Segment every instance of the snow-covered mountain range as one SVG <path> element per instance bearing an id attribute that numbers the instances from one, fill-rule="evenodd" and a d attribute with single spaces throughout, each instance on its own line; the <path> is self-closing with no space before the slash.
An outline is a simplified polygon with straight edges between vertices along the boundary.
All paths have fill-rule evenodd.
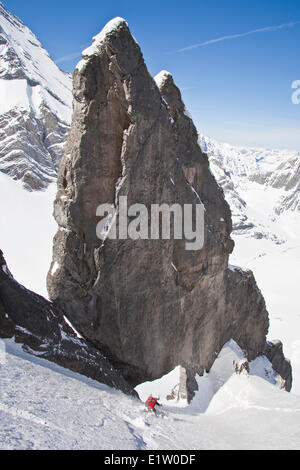
<path id="1" fill-rule="evenodd" d="M 55 179 L 58 163 L 62 155 L 66 134 L 69 128 L 71 118 L 72 86 L 72 80 L 70 75 L 60 70 L 36 37 L 21 21 L 12 14 L 0 2 L 0 171 L 8 174 L 15 179 L 21 180 L 27 189 L 34 190 L 42 189 Z"/>
<path id="2" fill-rule="evenodd" d="M 220 143 L 211 138 L 200 135 L 199 142 L 202 149 L 209 155 L 210 167 L 218 182 L 222 187 L 232 212 L 234 234 L 254 237 L 258 239 L 267 238 L 278 244 L 283 243 L 288 239 L 293 221 L 300 213 L 300 151 L 239 147 L 224 143 Z"/>

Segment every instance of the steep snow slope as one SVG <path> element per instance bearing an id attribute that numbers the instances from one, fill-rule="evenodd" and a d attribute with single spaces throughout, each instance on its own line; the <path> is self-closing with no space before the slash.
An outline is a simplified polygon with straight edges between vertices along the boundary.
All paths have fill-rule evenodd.
<path id="1" fill-rule="evenodd" d="M 0 171 L 8 174 L 15 179 L 21 179 L 26 189 L 45 189 L 49 183 L 55 179 L 58 162 L 61 157 L 64 143 L 69 127 L 71 118 L 72 88 L 72 80 L 70 75 L 65 73 L 60 70 L 35 36 L 20 20 L 6 10 L 0 2 Z"/>
<path id="2" fill-rule="evenodd" d="M 158 417 L 146 413 L 142 403 L 108 387 L 26 354 L 12 341 L 1 342 L 0 369 L 1 388 L 0 393 L 0 449 L 104 449 L 108 450 L 203 449 L 300 449 L 300 398 L 278 389 L 272 383 L 272 377 L 267 377 L 265 370 L 269 373 L 268 365 L 252 365 L 250 376 L 233 374 L 232 358 L 239 358 L 238 348 L 231 343 L 227 344 L 220 355 L 210 383 L 214 386 L 205 412 L 201 411 L 204 393 L 202 388 L 202 397 L 196 397 L 191 406 L 178 408 L 165 406 Z M 227 375 L 219 375 L 219 370 L 226 371 Z M 208 380 L 207 376 L 198 380 Z"/>
<path id="3" fill-rule="evenodd" d="M 300 395 L 300 317 L 299 296 L 298 292 L 299 288 L 300 270 L 300 245 L 298 241 L 293 243 L 289 242 L 280 245 L 276 245 L 270 240 L 263 239 L 259 240 L 238 235 L 234 237 L 236 246 L 230 260 L 232 264 L 238 264 L 249 267 L 255 274 L 256 280 L 264 295 L 269 313 L 270 317 L 270 326 L 268 336 L 270 340 L 280 338 L 283 343 L 285 356 L 291 360 L 293 371 L 293 385 L 292 389 L 293 393 Z"/>
<path id="4" fill-rule="evenodd" d="M 52 240 L 57 229 L 57 224 L 52 216 L 53 208 L 53 202 L 56 192 L 56 184 L 52 183 L 44 192 L 36 191 L 30 192 L 23 189 L 21 181 L 15 181 L 7 175 L 0 172 L 0 246 L 4 253 L 14 275 L 17 281 L 26 286 L 27 288 L 47 297 L 46 280 L 46 274 L 52 261 Z"/>

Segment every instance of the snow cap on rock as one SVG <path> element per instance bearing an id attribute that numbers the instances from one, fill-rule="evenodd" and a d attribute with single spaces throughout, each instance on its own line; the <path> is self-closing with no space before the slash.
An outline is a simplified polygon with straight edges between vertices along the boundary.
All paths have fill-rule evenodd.
<path id="1" fill-rule="evenodd" d="M 171 73 L 165 70 L 163 70 L 157 74 L 154 78 L 154 79 L 156 83 L 159 88 L 164 84 L 166 80 L 170 78 L 173 79 L 173 77 Z"/>
<path id="2" fill-rule="evenodd" d="M 128 27 L 127 23 L 124 19 L 120 17 L 116 17 L 108 22 L 101 31 L 102 32 L 98 33 L 94 38 L 93 36 L 93 41 L 92 45 L 85 49 L 82 53 L 83 58 L 87 58 L 95 55 L 98 53 L 98 49 L 108 36 L 117 31 L 121 26 L 125 26 Z"/>

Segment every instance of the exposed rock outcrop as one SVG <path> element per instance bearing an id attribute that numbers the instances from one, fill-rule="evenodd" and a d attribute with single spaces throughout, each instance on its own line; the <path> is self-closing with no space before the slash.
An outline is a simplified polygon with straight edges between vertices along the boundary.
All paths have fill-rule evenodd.
<path id="1" fill-rule="evenodd" d="M 283 351 L 283 346 L 281 340 L 275 340 L 271 341 L 267 341 L 264 352 L 264 355 L 268 358 L 271 363 L 273 368 L 282 378 L 284 382 L 283 385 L 286 390 L 290 391 L 292 387 L 292 369 L 291 364 L 289 360 L 285 358 Z"/>
<path id="2" fill-rule="evenodd" d="M 1 250 L 0 251 L 0 338 L 14 338 L 17 343 L 21 343 L 25 351 L 31 354 L 50 361 L 76 372 L 123 391 L 128 394 L 136 395 L 131 386 L 125 381 L 120 372 L 115 369 L 105 355 L 83 339 L 78 337 L 66 321 L 64 317 L 50 302 L 28 290 L 16 282 L 9 271 Z"/>
<path id="3" fill-rule="evenodd" d="M 178 394 L 178 398 L 181 399 L 186 399 L 189 404 L 195 396 L 195 392 L 199 389 L 196 378 L 196 374 L 191 368 L 187 368 L 181 367 L 180 370 L 180 380 Z"/>
<path id="4" fill-rule="evenodd" d="M 48 277 L 48 287 L 51 298 L 60 309 L 66 313 L 78 331 L 98 348 L 106 348 L 121 362 L 126 379 L 133 385 L 162 376 L 179 364 L 201 374 L 212 366 L 216 356 L 226 342 L 234 338 L 245 351 L 250 360 L 263 352 L 268 325 L 268 316 L 262 295 L 255 283 L 252 273 L 228 269 L 228 256 L 233 251 L 231 214 L 221 189 L 217 184 L 209 169 L 208 159 L 198 146 L 196 129 L 184 106 L 180 93 L 169 73 L 163 71 L 154 81 L 147 70 L 139 46 L 131 35 L 126 22 L 120 18 L 107 25 L 83 54 L 83 59 L 75 69 L 73 96 L 73 119 L 66 152 L 59 169 L 58 190 L 54 212 L 59 228 L 54 241 L 53 261 Z M 152 204 L 203 204 L 205 208 L 204 247 L 197 251 L 186 251 L 185 240 L 117 239 L 99 240 L 96 235 L 96 208 L 103 203 L 115 205 L 117 217 L 120 213 L 119 196 L 127 196 L 128 207 L 136 203 L 144 204 L 149 210 Z"/>
<path id="5" fill-rule="evenodd" d="M 263 352 L 264 348 L 265 340 L 269 325 L 269 320 L 264 299 L 260 291 L 257 286 L 253 273 L 249 270 L 245 271 L 237 267 L 229 266 L 227 271 L 226 296 L 227 321 L 232 333 L 231 337 L 246 353 L 247 359 L 251 361 Z"/>

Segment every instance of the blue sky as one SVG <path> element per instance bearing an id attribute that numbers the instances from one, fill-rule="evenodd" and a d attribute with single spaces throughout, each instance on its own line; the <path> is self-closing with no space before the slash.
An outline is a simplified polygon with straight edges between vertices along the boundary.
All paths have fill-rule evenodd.
<path id="1" fill-rule="evenodd" d="M 71 72 L 80 58 L 80 51 L 89 45 L 93 36 L 99 32 L 107 21 L 116 16 L 120 16 L 126 19 L 133 34 L 141 46 L 149 71 L 154 75 L 163 69 L 170 71 L 181 90 L 187 107 L 191 113 L 199 131 L 217 139 L 239 145 L 300 149 L 300 106 L 292 103 L 292 82 L 300 79 L 300 0 L 160 0 L 143 1 L 99 0 L 56 0 L 42 2 L 38 0 L 2 0 L 5 6 L 31 28 L 62 69 Z"/>

